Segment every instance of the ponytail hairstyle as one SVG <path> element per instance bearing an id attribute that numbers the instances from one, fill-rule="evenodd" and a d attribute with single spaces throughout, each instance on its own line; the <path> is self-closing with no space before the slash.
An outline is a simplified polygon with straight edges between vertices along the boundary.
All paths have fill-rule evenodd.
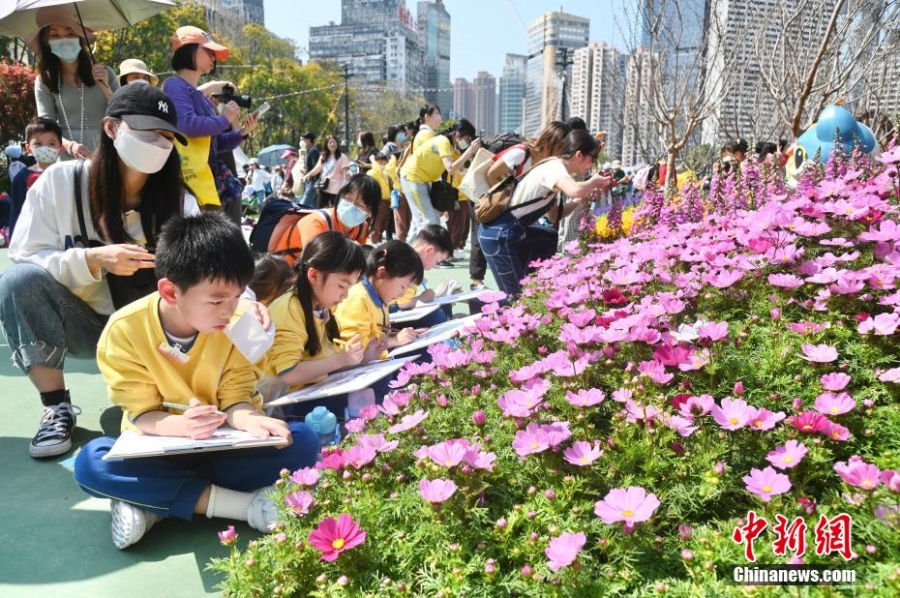
<path id="1" fill-rule="evenodd" d="M 579 151 L 586 155 L 591 154 L 595 154 L 599 151 L 600 145 L 595 137 L 585 130 L 576 129 L 571 131 L 566 138 L 564 144 L 562 153 L 559 157 L 564 159 L 568 159 L 574 156 Z"/>
<path id="2" fill-rule="evenodd" d="M 538 138 L 532 145 L 532 161 L 536 162 L 549 157 L 559 157 L 563 155 L 566 145 L 567 137 L 572 130 L 568 124 L 560 121 L 551 121 L 542 131 Z"/>
<path id="3" fill-rule="evenodd" d="M 310 356 L 316 356 L 321 352 L 322 348 L 315 324 L 313 309 L 313 290 L 308 278 L 308 269 L 313 268 L 324 274 L 362 272 L 366 270 L 366 258 L 360 246 L 341 233 L 334 231 L 328 231 L 319 235 L 306 244 L 300 257 L 295 266 L 297 276 L 293 291 L 303 310 L 307 339 L 304 349 Z M 339 325 L 333 316 L 325 322 L 326 335 L 330 342 L 340 336 Z"/>
<path id="4" fill-rule="evenodd" d="M 399 278 L 413 275 L 413 282 L 420 285 L 424 277 L 424 269 L 421 259 L 416 251 L 407 243 L 397 240 L 386 242 L 368 254 L 366 276 L 371 279 L 375 277 L 379 268 L 384 266 L 387 278 Z"/>
<path id="5" fill-rule="evenodd" d="M 416 122 L 418 127 L 421 127 L 424 123 L 425 115 L 430 116 L 436 111 L 442 114 L 442 112 L 439 106 L 435 104 L 426 104 L 421 107 L 419 112 L 419 116 Z"/>

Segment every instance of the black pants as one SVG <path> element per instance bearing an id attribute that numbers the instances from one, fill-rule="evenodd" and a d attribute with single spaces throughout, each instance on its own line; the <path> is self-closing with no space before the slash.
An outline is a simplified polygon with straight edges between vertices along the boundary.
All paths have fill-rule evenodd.
<path id="1" fill-rule="evenodd" d="M 470 257 L 469 272 L 471 280 L 475 280 L 484 281 L 487 270 L 487 261 L 482 251 L 478 237 L 479 229 L 481 225 L 475 218 L 475 206 L 473 201 L 466 202 L 470 213 L 471 226 L 470 229 L 470 242 L 471 246 Z"/>

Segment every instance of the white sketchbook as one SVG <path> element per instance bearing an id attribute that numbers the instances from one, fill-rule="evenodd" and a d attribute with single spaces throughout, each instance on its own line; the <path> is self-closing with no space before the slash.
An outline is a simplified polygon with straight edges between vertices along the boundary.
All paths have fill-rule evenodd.
<path id="1" fill-rule="evenodd" d="M 102 459 L 106 460 L 151 457 L 203 452 L 270 446 L 281 446 L 289 444 L 286 438 L 278 437 L 269 437 L 263 438 L 252 436 L 249 432 L 237 430 L 227 426 L 220 426 L 210 438 L 199 440 L 183 437 L 161 436 L 142 434 L 129 430 L 123 431 L 112 448 Z"/>
<path id="2" fill-rule="evenodd" d="M 439 309 L 438 305 L 431 303 L 413 309 L 394 312 L 390 313 L 390 320 L 391 324 L 415 321 L 420 319 Z"/>
<path id="3" fill-rule="evenodd" d="M 272 407 L 336 396 L 368 388 L 383 378 L 399 370 L 404 364 L 419 356 L 415 355 L 397 359 L 391 359 L 374 361 L 358 367 L 330 374 L 326 379 L 321 382 L 300 389 L 273 401 L 266 403 L 265 407 Z"/>
<path id="4" fill-rule="evenodd" d="M 481 317 L 480 313 L 463 318 L 448 320 L 448 321 L 430 328 L 425 332 L 418 336 L 416 340 L 408 344 L 396 348 L 389 352 L 389 357 L 394 357 L 424 348 L 432 344 L 444 341 L 449 339 L 461 332 L 465 326 L 472 324 L 476 320 Z"/>
<path id="5" fill-rule="evenodd" d="M 437 297 L 432 301 L 428 303 L 417 302 L 416 307 L 429 306 L 437 306 L 451 304 L 455 302 L 466 301 L 477 298 L 482 294 L 486 292 L 483 288 L 479 290 L 473 290 L 456 293 L 455 294 Z"/>

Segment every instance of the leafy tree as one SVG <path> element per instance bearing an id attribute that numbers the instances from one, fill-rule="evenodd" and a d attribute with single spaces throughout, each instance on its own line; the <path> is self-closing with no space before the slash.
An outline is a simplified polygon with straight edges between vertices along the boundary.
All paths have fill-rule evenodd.
<path id="1" fill-rule="evenodd" d="M 360 107 L 359 112 L 360 130 L 370 131 L 376 136 L 376 145 L 380 146 L 380 135 L 386 133 L 388 126 L 392 124 L 400 124 L 413 120 L 417 117 L 419 109 L 425 102 L 425 98 L 407 95 L 398 90 L 389 89 L 372 94 L 358 93 L 357 100 L 370 100 L 371 104 Z"/>
<path id="2" fill-rule="evenodd" d="M 27 66 L 20 63 L 10 63 L 3 58 L 0 62 L 0 90 L 5 106 L 0 113 L 0 138 L 4 143 L 8 140 L 21 138 L 27 124 L 36 114 L 36 105 L 34 97 L 34 85 L 35 73 Z"/>

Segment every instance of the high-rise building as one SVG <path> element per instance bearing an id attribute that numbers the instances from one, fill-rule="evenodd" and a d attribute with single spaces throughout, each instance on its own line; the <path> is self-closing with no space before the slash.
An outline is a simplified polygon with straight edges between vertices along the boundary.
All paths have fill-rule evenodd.
<path id="1" fill-rule="evenodd" d="M 480 136 L 494 136 L 497 132 L 497 82 L 495 76 L 481 70 L 473 81 L 474 93 L 474 118 L 473 123 Z"/>
<path id="2" fill-rule="evenodd" d="M 448 111 L 453 102 L 450 80 L 451 30 L 451 20 L 442 0 L 434 0 L 433 2 L 423 1 L 418 2 L 417 18 L 419 46 L 424 55 L 424 96 L 427 102 L 435 104 Z"/>
<path id="3" fill-rule="evenodd" d="M 414 20 L 406 6 L 405 0 L 342 0 L 342 24 L 310 27 L 309 50 L 311 61 L 333 61 L 339 64 L 349 64 L 352 81 L 358 84 L 385 84 L 407 92 L 422 88 L 423 74 L 423 61 Z"/>
<path id="4" fill-rule="evenodd" d="M 590 25 L 589 19 L 561 12 L 547 12 L 528 26 L 528 54 L 524 123 L 524 135 L 536 135 L 549 122 L 560 117 L 565 110 L 561 110 L 563 78 L 559 75 L 563 74 L 568 82 L 570 69 L 557 65 L 558 60 L 563 53 L 570 59 L 574 50 L 588 45 Z"/>
<path id="5" fill-rule="evenodd" d="M 611 159 L 620 159 L 622 150 L 622 126 L 624 114 L 625 77 L 621 67 L 622 61 L 618 50 L 606 43 L 591 43 L 589 46 L 575 50 L 572 72 L 570 116 L 576 116 L 584 119 L 590 131 L 606 131 L 607 153 Z"/>
<path id="6" fill-rule="evenodd" d="M 224 10 L 242 20 L 246 23 L 254 23 L 264 26 L 264 7 L 263 0 L 220 0 L 221 5 Z"/>
<path id="7" fill-rule="evenodd" d="M 659 57 L 648 49 L 642 48 L 635 51 L 627 60 L 624 102 L 624 124 L 621 159 L 623 166 L 635 166 L 651 162 L 660 156 L 663 146 L 657 132 L 657 126 L 651 112 L 653 99 L 652 83 L 655 69 L 659 68 Z"/>
<path id="8" fill-rule="evenodd" d="M 453 84 L 453 109 L 451 116 L 457 118 L 468 118 L 470 121 L 474 119 L 475 107 L 475 94 L 473 86 L 471 82 L 464 78 L 457 78 Z"/>
<path id="9" fill-rule="evenodd" d="M 526 84 L 527 56 L 507 53 L 499 86 L 499 104 L 498 127 L 500 133 L 511 132 L 523 133 L 523 103 L 525 95 Z"/>

